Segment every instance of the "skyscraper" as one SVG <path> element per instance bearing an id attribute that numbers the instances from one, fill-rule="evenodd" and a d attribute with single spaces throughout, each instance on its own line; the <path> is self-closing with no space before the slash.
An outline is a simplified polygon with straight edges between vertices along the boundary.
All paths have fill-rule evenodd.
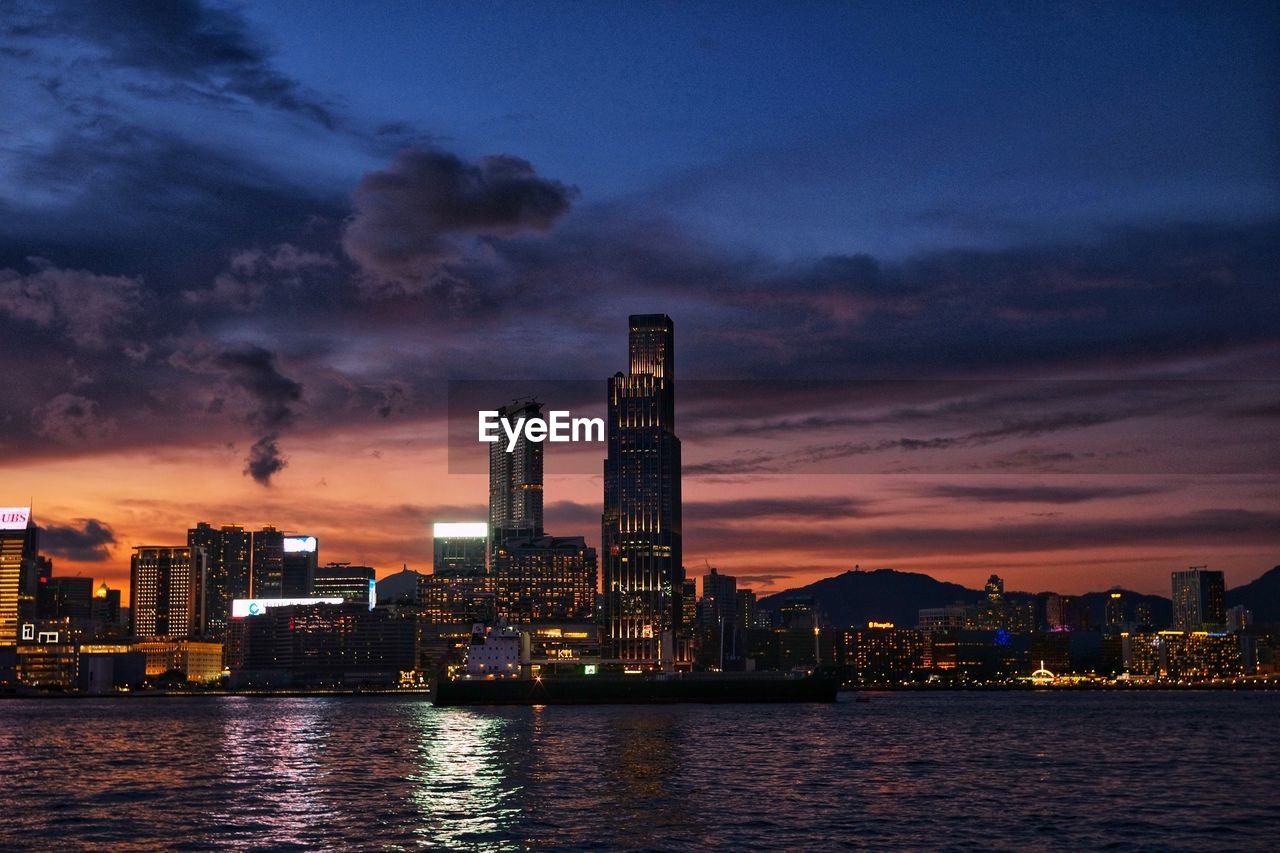
<path id="1" fill-rule="evenodd" d="M 311 596 L 318 563 L 318 542 L 315 536 L 285 536 L 283 540 L 283 549 L 281 567 L 281 597 L 298 598 Z"/>
<path id="2" fill-rule="evenodd" d="M 1178 630 L 1196 630 L 1208 627 L 1222 627 L 1226 621 L 1224 572 L 1209 570 L 1203 566 L 1172 572 L 1172 595 L 1174 628 Z"/>
<path id="3" fill-rule="evenodd" d="M 282 598 L 283 578 L 284 542 L 283 533 L 271 525 L 266 525 L 260 530 L 254 531 L 251 536 L 251 598 Z"/>
<path id="4" fill-rule="evenodd" d="M 229 618 L 230 602 L 235 599 L 249 598 L 251 593 L 251 536 L 242 526 L 225 524 L 216 528 L 205 522 L 200 522 L 188 531 L 188 547 L 205 549 L 208 565 L 205 586 L 206 618 L 206 630 L 211 637 L 220 641 L 225 637 Z"/>
<path id="5" fill-rule="evenodd" d="M 507 539 L 543 536 L 543 451 L 541 442 L 530 442 L 522 431 L 513 449 L 508 453 L 506 440 L 490 445 L 489 525 L 491 533 L 489 541 L 490 552 Z M 542 404 L 536 401 L 514 402 L 498 410 L 500 420 L 514 423 L 521 419 L 542 419 Z"/>
<path id="6" fill-rule="evenodd" d="M 490 585 L 494 592 L 497 615 L 517 624 L 541 622 L 588 622 L 594 618 L 594 603 L 597 586 L 597 555 L 595 549 L 588 546 L 583 537 L 544 537 L 508 539 L 495 549 L 491 568 Z"/>
<path id="7" fill-rule="evenodd" d="M 674 636 L 681 630 L 683 580 L 681 522 L 680 444 L 675 432 L 674 377 L 674 331 L 671 319 L 664 314 L 632 315 L 629 319 L 629 374 L 618 373 L 608 381 L 608 448 L 604 468 L 604 509 L 602 519 L 602 539 L 607 653 L 625 665 L 670 667 L 674 662 Z"/>
<path id="8" fill-rule="evenodd" d="M 164 637 L 175 638 L 199 637 L 205 633 L 207 559 L 205 549 L 180 546 L 138 546 L 131 560 L 130 592 L 133 633 L 138 638 Z"/>
<path id="9" fill-rule="evenodd" d="M 30 507 L 0 507 L 0 644 L 16 642 L 18 635 L 18 621 L 33 617 L 36 596 L 35 581 L 38 541 L 38 529 L 32 520 Z"/>
<path id="10" fill-rule="evenodd" d="M 436 522 L 433 526 L 433 574 L 443 577 L 483 577 L 487 572 L 488 540 L 488 526 L 483 522 Z"/>

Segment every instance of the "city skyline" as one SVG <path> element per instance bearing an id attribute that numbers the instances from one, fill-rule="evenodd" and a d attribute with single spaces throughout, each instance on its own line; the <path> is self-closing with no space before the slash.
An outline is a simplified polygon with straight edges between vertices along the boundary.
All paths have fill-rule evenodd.
<path id="1" fill-rule="evenodd" d="M 709 563 L 767 593 L 864 565 L 918 571 L 974 586 L 996 571 L 1015 589 L 1167 591 L 1168 572 L 1207 563 L 1237 587 L 1279 562 L 1275 378 L 1280 362 L 1280 212 L 1274 141 L 1276 11 L 1262 7 L 1088 15 L 1072 9 L 1008 9 L 951 20 L 938 5 L 883 16 L 862 10 L 765 9 L 733 19 L 709 9 L 583 13 L 530 44 L 523 34 L 546 23 L 538 10 L 403 9 L 354 26 L 350 9 L 323 3 L 304 22 L 286 6 L 185 3 L 172 14 L 142 9 L 126 29 L 108 12 L 17 4 L 0 38 L 13 86 L 0 97 L 15 126 L 0 142 L 0 356 L 9 367 L 0 411 L 0 503 L 33 506 L 57 575 L 81 574 L 125 588 L 135 546 L 180 545 L 197 521 L 317 536 L 327 557 L 388 571 L 431 564 L 433 521 L 487 518 L 485 476 L 448 473 L 443 402 L 448 379 L 599 377 L 620 363 L 617 317 L 662 311 L 680 323 L 680 381 L 738 381 L 741 399 L 681 400 L 686 567 Z M 557 472 L 558 447 L 547 452 L 545 525 L 598 546 L 601 477 Z M 905 379 L 941 384 L 900 396 L 856 395 L 837 383 Z M 1140 383 L 1063 395 L 1047 381 Z M 836 473 L 789 472 L 796 455 Z M 805 396 L 804 380 L 837 384 Z M 1062 457 L 1093 460 L 1063 471 Z"/>

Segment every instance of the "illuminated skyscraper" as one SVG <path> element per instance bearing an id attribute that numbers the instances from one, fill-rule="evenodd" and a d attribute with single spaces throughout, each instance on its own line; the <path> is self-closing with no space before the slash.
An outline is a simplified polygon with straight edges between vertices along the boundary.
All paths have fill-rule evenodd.
<path id="1" fill-rule="evenodd" d="M 251 535 L 240 525 L 225 525 L 214 527 L 205 521 L 188 530 L 188 547 L 205 549 L 208 564 L 205 587 L 205 597 L 207 618 L 206 629 L 211 638 L 224 640 L 229 618 L 230 602 L 235 599 L 242 599 L 251 597 Z"/>
<path id="2" fill-rule="evenodd" d="M 433 574 L 442 577 L 483 577 L 486 573 L 488 550 L 488 526 L 483 522 L 438 522 L 433 525 Z"/>
<path id="3" fill-rule="evenodd" d="M 669 667 L 674 661 L 674 636 L 681 630 L 684 571 L 682 566 L 680 444 L 675 432 L 674 377 L 674 334 L 672 320 L 665 315 L 632 315 L 629 319 L 629 374 L 617 373 L 608 382 L 608 449 L 604 467 L 604 510 L 602 518 L 603 575 L 607 654 L 629 665 Z"/>
<path id="4" fill-rule="evenodd" d="M 281 566 L 281 596 L 288 598 L 304 598 L 311 595 L 318 563 L 318 542 L 315 536 L 284 536 L 283 541 L 283 550 Z"/>
<path id="5" fill-rule="evenodd" d="M 251 568 L 251 598 L 277 598 L 283 596 L 284 534 L 273 526 L 267 525 L 260 530 L 253 532 L 251 538 L 252 563 Z"/>
<path id="6" fill-rule="evenodd" d="M 1202 566 L 1172 573 L 1173 624 L 1176 630 L 1198 630 L 1210 627 L 1222 627 L 1226 621 L 1224 572 L 1208 570 Z"/>
<path id="7" fill-rule="evenodd" d="M 522 432 L 513 449 L 508 453 L 506 439 L 490 445 L 489 525 L 491 533 L 489 545 L 491 551 L 507 539 L 543 536 L 543 443 L 529 441 Z M 529 420 L 542 418 L 542 403 L 531 401 L 517 402 L 498 410 L 500 419 L 509 421 L 514 425 L 521 417 Z"/>
<path id="8" fill-rule="evenodd" d="M 0 507 L 0 645 L 17 641 L 19 620 L 34 617 L 36 589 L 38 529 L 32 520 L 30 507 Z"/>
<path id="9" fill-rule="evenodd" d="M 183 638 L 203 636 L 206 631 L 206 597 L 207 559 L 205 549 L 180 546 L 138 546 L 131 560 L 130 599 L 134 635 L 141 639 L 156 637 Z"/>

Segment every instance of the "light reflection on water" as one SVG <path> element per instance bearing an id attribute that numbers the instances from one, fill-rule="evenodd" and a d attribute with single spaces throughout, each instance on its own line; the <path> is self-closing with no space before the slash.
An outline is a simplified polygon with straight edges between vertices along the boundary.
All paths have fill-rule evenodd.
<path id="1" fill-rule="evenodd" d="M 6 794 L 0 849 L 60 849 L 78 845 L 147 850 L 161 847 L 467 849 L 828 849 L 845 847 L 952 848 L 1272 849 L 1280 815 L 1271 775 L 1280 755 L 1272 730 L 1280 714 L 1278 694 L 1184 693 L 967 694 L 882 694 L 869 703 L 828 706 L 717 706 L 443 709 L 412 699 L 339 697 L 0 701 L 0 763 Z"/>

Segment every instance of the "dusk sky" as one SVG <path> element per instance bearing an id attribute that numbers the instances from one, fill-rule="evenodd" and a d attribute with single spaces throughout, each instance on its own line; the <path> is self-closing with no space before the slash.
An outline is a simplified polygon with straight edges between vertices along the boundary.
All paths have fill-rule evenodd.
<path id="1" fill-rule="evenodd" d="M 56 574 L 83 573 L 127 589 L 131 546 L 182 543 L 195 521 L 275 526 L 320 537 L 321 559 L 429 570 L 431 521 L 485 518 L 485 475 L 450 472 L 446 422 L 448 380 L 590 380 L 599 392 L 565 401 L 576 409 L 603 408 L 606 377 L 626 367 L 627 314 L 666 312 L 676 323 L 678 426 L 684 445 L 684 558 L 691 575 L 711 565 L 771 592 L 853 568 L 897 567 L 975 586 L 996 571 L 1011 589 L 1080 592 L 1117 585 L 1168 595 L 1169 571 L 1207 563 L 1236 587 L 1280 562 L 1280 6 L 1262 2 L 1182 4 L 579 4 L 469 4 L 0 2 L 0 359 L 0 506 L 33 504 Z M 603 446 L 564 451 L 548 449 L 547 527 L 599 544 Z"/>

